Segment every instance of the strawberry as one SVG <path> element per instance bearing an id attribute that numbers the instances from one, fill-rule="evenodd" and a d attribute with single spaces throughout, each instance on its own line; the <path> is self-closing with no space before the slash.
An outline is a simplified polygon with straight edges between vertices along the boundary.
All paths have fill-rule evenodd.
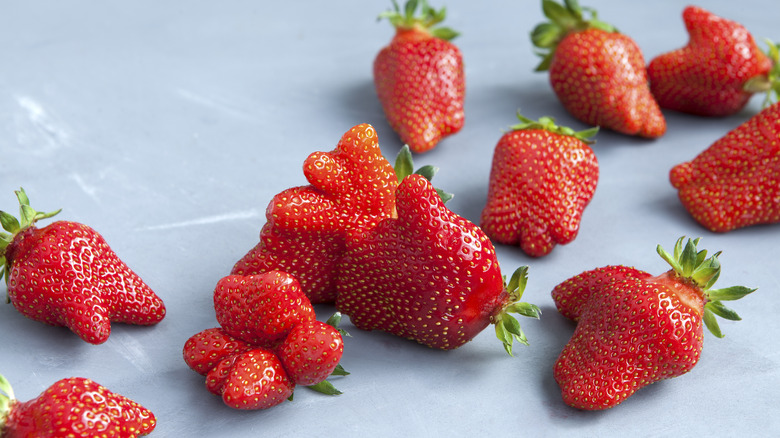
<path id="1" fill-rule="evenodd" d="M 528 316 L 539 317 L 539 308 L 527 303 L 519 303 L 526 281 L 526 268 L 518 269 L 508 287 L 504 285 L 493 245 L 480 228 L 446 208 L 441 198 L 427 180 L 421 175 L 409 175 L 401 182 L 396 194 L 397 217 L 386 219 L 349 244 L 339 268 L 337 310 L 349 316 L 356 327 L 366 330 L 380 330 L 411 339 L 433 348 L 453 349 L 463 345 L 491 323 L 496 325 L 497 334 L 510 354 L 513 338 L 528 343 L 517 320 L 508 313 L 515 312 Z"/>
<path id="2" fill-rule="evenodd" d="M 637 390 L 658 380 L 676 377 L 691 371 L 698 361 L 702 350 L 704 324 L 716 337 L 722 337 L 715 315 L 731 320 L 740 320 L 739 316 L 722 304 L 722 300 L 737 300 L 756 290 L 740 286 L 718 289 L 711 288 L 720 274 L 719 252 L 708 258 L 705 250 L 697 251 L 698 239 L 690 240 L 683 246 L 684 237 L 676 242 L 673 255 L 658 246 L 658 254 L 671 265 L 672 269 L 656 277 L 629 267 L 612 266 L 583 273 L 556 286 L 552 293 L 557 307 L 564 309 L 565 315 L 578 322 L 572 337 L 560 354 L 554 366 L 554 377 L 560 386 L 564 401 L 570 406 L 587 410 L 596 410 L 610 408 L 622 402 Z"/>
<path id="3" fill-rule="evenodd" d="M 232 363 L 226 378 L 219 391 L 225 404 L 231 408 L 248 410 L 255 409 L 265 409 L 280 404 L 292 396 L 295 383 L 287 376 L 283 367 L 277 356 L 272 352 L 261 348 L 257 348 L 237 355 Z"/>
<path id="4" fill-rule="evenodd" d="M 583 18 L 583 10 L 575 0 L 564 0 L 564 6 L 552 0 L 542 0 L 543 12 L 550 21 L 538 25 L 531 34 L 533 44 L 542 51 L 543 60 L 535 70 L 549 72 L 550 83 L 559 100 L 570 114 L 589 125 L 602 127 L 626 134 L 652 138 L 660 137 L 666 130 L 665 120 L 649 89 L 644 59 L 640 49 L 631 38 L 616 31 L 614 27 L 597 19 L 595 11 L 590 19 Z"/>
<path id="5" fill-rule="evenodd" d="M 315 314 L 310 301 L 302 291 L 297 280 L 289 274 L 281 271 L 271 271 L 253 276 L 230 275 L 219 280 L 214 293 L 214 304 L 217 320 L 226 333 L 253 345 L 274 348 L 288 336 L 289 332 L 298 325 L 314 320 Z"/>
<path id="6" fill-rule="evenodd" d="M 339 365 L 343 350 L 343 343 L 340 331 L 328 323 L 312 320 L 296 325 L 277 349 L 278 356 L 291 379 L 300 385 L 309 386 L 319 384 L 329 377 Z"/>
<path id="7" fill-rule="evenodd" d="M 4 377 L 0 376 L 0 390 L 6 394 L 0 393 L 0 435 L 6 438 L 41 437 L 53 438 L 134 437 L 147 435 L 153 431 L 156 425 L 156 419 L 152 412 L 135 402 L 106 388 L 91 380 L 78 377 L 59 380 L 34 399 L 24 402 L 15 399 L 10 385 Z"/>
<path id="8" fill-rule="evenodd" d="M 397 3 L 393 0 L 394 10 L 381 14 L 379 18 L 387 18 L 397 31 L 389 44 L 381 49 L 374 60 L 373 74 L 376 91 L 390 126 L 414 152 L 425 152 L 435 147 L 443 137 L 459 132 L 464 122 L 465 79 L 462 55 L 458 47 L 450 42 L 458 34 L 447 27 L 435 27 L 445 19 L 445 9 L 436 10 L 428 5 L 426 1 L 408 0 L 402 13 Z M 421 15 L 415 16 L 419 3 Z"/>
<path id="9" fill-rule="evenodd" d="M 189 338 L 186 342 L 183 351 L 185 363 L 192 369 L 202 375 L 205 375 L 226 358 L 238 355 L 253 349 L 252 345 L 242 340 L 233 337 L 226 332 L 221 328 L 212 328 L 203 331 Z"/>
<path id="10" fill-rule="evenodd" d="M 482 213 L 480 225 L 489 238 L 499 243 L 519 245 L 523 251 L 532 256 L 538 257 L 548 254 L 556 244 L 570 243 L 577 235 L 583 211 L 594 195 L 599 173 L 597 158 L 588 144 L 588 138 L 597 133 L 597 128 L 577 133 L 568 128 L 556 126 L 553 119 L 546 116 L 535 122 L 518 114 L 521 124 L 513 126 L 511 131 L 503 135 L 496 146 L 493 157 L 487 203 Z"/>
<path id="11" fill-rule="evenodd" d="M 670 172 L 670 183 L 678 190 L 679 200 L 696 221 L 711 231 L 724 232 L 747 226 L 780 222 L 780 124 L 780 103 L 776 103 L 762 111 L 716 141 L 692 160 L 676 165 Z"/>
<path id="12" fill-rule="evenodd" d="M 165 317 L 165 307 L 162 301 L 115 253 L 97 231 L 83 224 L 66 221 L 57 221 L 43 228 L 34 226 L 38 220 L 51 217 L 60 212 L 40 213 L 31 208 L 25 191 L 21 189 L 15 193 L 19 201 L 21 222 L 8 213 L 0 212 L 0 221 L 7 233 L 0 233 L 0 262 L 6 279 L 9 301 L 26 317 L 52 325 L 68 327 L 86 342 L 97 344 L 105 342 L 110 334 L 112 322 L 148 325 L 159 323 Z"/>
<path id="13" fill-rule="evenodd" d="M 260 232 L 260 242 L 235 264 L 231 273 L 246 276 L 274 270 L 282 270 L 296 277 L 312 303 L 335 302 L 335 280 L 337 265 L 347 241 L 364 229 L 372 227 L 382 219 L 393 215 L 395 207 L 395 191 L 398 181 L 391 164 L 382 156 L 375 129 L 370 125 L 361 123 L 343 135 L 333 152 L 313 152 L 304 163 L 304 173 L 310 185 L 288 189 L 275 196 L 268 206 L 266 213 L 267 221 Z"/>
<path id="14" fill-rule="evenodd" d="M 780 64 L 778 60 L 778 48 L 769 42 L 769 57 L 762 53 L 751 34 L 739 23 L 715 15 L 699 7 L 689 6 L 683 10 L 683 19 L 690 38 L 686 46 L 660 55 L 651 60 L 647 68 L 652 93 L 661 107 L 704 116 L 727 116 L 740 111 L 755 93 L 769 91 L 767 98 L 771 99 L 773 89 L 775 94 L 780 93 Z"/>

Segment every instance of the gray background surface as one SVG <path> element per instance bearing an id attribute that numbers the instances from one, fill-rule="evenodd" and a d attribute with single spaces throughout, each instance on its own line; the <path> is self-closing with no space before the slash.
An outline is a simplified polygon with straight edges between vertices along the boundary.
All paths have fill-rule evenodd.
<path id="1" fill-rule="evenodd" d="M 271 196 L 290 186 L 306 184 L 300 167 L 309 152 L 332 149 L 345 130 L 364 121 L 376 126 L 385 156 L 395 157 L 401 143 L 388 126 L 372 89 L 371 66 L 375 53 L 393 37 L 389 23 L 375 21 L 390 1 L 285 2 L 221 1 L 24 1 L 0 3 L 0 209 L 17 211 L 13 190 L 23 185 L 37 210 L 65 209 L 57 218 L 85 222 L 101 232 L 114 249 L 165 301 L 169 316 L 155 328 L 115 325 L 108 343 L 90 346 L 68 331 L 25 319 L 10 305 L 0 305 L 0 371 L 14 384 L 19 399 L 31 399 L 60 377 L 86 376 L 149 407 L 159 419 L 154 436 L 286 436 L 293 435 L 388 436 L 484 435 L 555 436 L 613 436 L 776 434 L 780 429 L 776 398 L 780 387 L 779 318 L 780 226 L 758 226 L 721 235 L 708 232 L 687 216 L 667 178 L 670 167 L 691 158 L 760 109 L 759 97 L 737 116 L 708 119 L 667 112 L 668 133 L 654 142 L 601 131 L 594 146 L 602 174 L 595 197 L 585 213 L 578 239 L 541 259 L 528 258 L 516 247 L 498 246 L 498 257 L 506 274 L 525 263 L 531 267 L 525 299 L 541 306 L 543 319 L 522 321 L 532 346 L 517 348 L 515 358 L 506 355 L 490 329 L 455 352 L 435 351 L 389 335 L 350 330 L 342 363 L 353 375 L 335 381 L 344 394 L 334 399 L 298 389 L 295 400 L 266 411 L 233 411 L 205 390 L 204 378 L 185 367 L 180 350 L 189 335 L 216 325 L 211 299 L 214 285 L 257 240 Z M 659 243 L 669 248 L 680 235 L 702 236 L 701 247 L 723 251 L 720 285 L 754 285 L 759 291 L 732 306 L 745 320 L 721 325 L 726 337 L 720 341 L 707 333 L 701 360 L 692 373 L 647 387 L 613 410 L 583 413 L 564 406 L 550 368 L 575 327 L 556 312 L 549 292 L 556 284 L 586 269 L 622 262 L 659 274 L 668 268 L 654 251 Z M 437 185 L 457 195 L 447 206 L 475 222 L 485 204 L 492 149 L 519 109 L 532 118 L 548 115 L 578 130 L 586 127 L 563 111 L 543 74 L 532 72 L 537 62 L 527 35 L 542 18 L 539 1 L 472 2 L 449 0 L 447 23 L 463 33 L 456 41 L 465 58 L 467 87 L 465 128 L 430 152 L 416 157 L 417 164 L 438 164 Z M 647 59 L 688 42 L 680 15 L 686 1 L 638 2 L 594 0 L 585 3 L 638 42 Z M 702 1 L 709 10 L 743 23 L 756 37 L 780 39 L 775 1 Z M 321 319 L 333 312 L 333 306 L 316 306 Z"/>

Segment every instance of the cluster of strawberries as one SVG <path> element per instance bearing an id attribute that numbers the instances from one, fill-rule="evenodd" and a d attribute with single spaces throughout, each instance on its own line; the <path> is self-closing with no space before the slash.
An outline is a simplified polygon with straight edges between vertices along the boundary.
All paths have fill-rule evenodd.
<path id="1" fill-rule="evenodd" d="M 365 123 L 348 130 L 331 152 L 312 152 L 302 167 L 309 185 L 284 190 L 270 201 L 258 244 L 235 264 L 230 275 L 219 280 L 213 295 L 218 324 L 189 338 L 183 350 L 185 364 L 206 377 L 206 388 L 235 409 L 263 409 L 290 399 L 296 384 L 337 395 L 327 377 L 347 374 L 339 364 L 344 346 L 337 325 L 342 312 L 359 329 L 386 331 L 433 348 L 452 349 L 462 346 L 491 324 L 510 355 L 514 341 L 528 342 L 514 314 L 539 318 L 539 307 L 520 301 L 527 282 L 527 267 L 518 268 L 508 282 L 502 275 L 492 241 L 518 245 L 531 256 L 542 256 L 577 237 L 581 215 L 597 188 L 597 157 L 588 145 L 598 128 L 575 132 L 546 117 L 534 121 L 518 114 L 520 122 L 501 138 L 495 149 L 487 204 L 479 227 L 445 207 L 449 195 L 430 185 L 436 169 L 430 166 L 414 170 L 410 151 L 423 152 L 462 127 L 464 83 L 461 53 L 448 40 L 458 34 L 437 26 L 444 18 L 444 9 L 437 10 L 413 0 L 382 15 L 398 28 L 395 37 L 374 62 L 375 87 L 390 124 L 407 144 L 393 166 L 381 155 L 375 130 Z M 778 91 L 778 48 L 772 44 L 768 58 L 756 49 L 752 37 L 740 25 L 691 6 L 683 14 L 692 39 L 685 48 L 655 58 L 647 68 L 635 43 L 598 19 L 586 20 L 577 2 L 542 0 L 544 12 L 551 21 L 534 29 L 533 42 L 546 51 L 539 70 L 549 70 L 552 87 L 568 111 L 588 124 L 649 138 L 662 136 L 666 128 L 660 107 L 706 115 L 725 115 L 740 110 L 755 91 Z M 749 287 L 712 288 L 721 271 L 718 256 L 697 248 L 698 239 L 679 238 L 671 254 L 659 246 L 658 253 L 672 268 L 658 277 L 633 268 L 610 266 L 585 272 L 558 285 L 551 294 L 559 311 L 579 324 L 554 367 L 566 403 L 586 410 L 615 406 L 643 386 L 690 371 L 699 359 L 704 327 L 721 337 L 715 316 L 734 320 L 740 317 L 721 303 L 754 292 Z M 120 260 L 96 231 L 82 224 L 60 220 L 40 229 L 35 222 L 58 214 L 35 212 L 23 190 L 17 191 L 21 219 L 0 211 L 0 259 L 11 303 L 25 316 L 51 325 L 66 326 L 90 344 L 106 342 L 113 322 L 151 325 L 163 320 L 166 310 L 161 299 Z M 752 224 L 780 222 L 780 107 L 776 103 L 723 137 L 693 160 L 672 168 L 671 181 L 692 216 L 712 231 L 727 231 Z M 31 402 L 16 401 L 6 379 L 0 378 L 0 434 L 11 437 L 66 430 L 76 436 L 90 436 L 98 429 L 126 437 L 148 434 L 155 426 L 155 415 L 136 403 L 83 378 L 63 379 Z M 315 319 L 312 303 L 333 303 L 339 312 L 325 324 Z M 748 47 L 751 56 L 713 56 Z M 721 67 L 712 59 L 741 64 Z M 75 415 L 88 410 L 93 416 Z"/>
<path id="2" fill-rule="evenodd" d="M 217 319 L 221 327 L 204 330 L 188 339 L 184 347 L 184 360 L 190 368 L 205 376 L 207 390 L 222 397 L 225 404 L 236 409 L 262 409 L 276 405 L 291 397 L 296 384 L 307 386 L 327 394 L 340 394 L 326 379 L 332 374 L 341 375 L 347 374 L 339 364 L 343 351 L 342 334 L 336 327 L 341 316 L 337 314 L 326 323 L 316 320 L 314 309 L 295 278 L 281 271 L 271 271 L 251 276 L 230 275 L 218 281 L 214 294 L 214 303 Z"/>

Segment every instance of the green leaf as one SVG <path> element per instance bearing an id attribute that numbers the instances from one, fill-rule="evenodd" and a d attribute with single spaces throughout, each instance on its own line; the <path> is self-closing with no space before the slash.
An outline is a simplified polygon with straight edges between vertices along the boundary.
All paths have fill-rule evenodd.
<path id="1" fill-rule="evenodd" d="M 438 172 L 439 168 L 432 165 L 425 165 L 418 169 L 413 173 L 421 175 L 429 181 L 431 181 L 436 174 Z"/>
<path id="2" fill-rule="evenodd" d="M 454 194 L 447 192 L 437 188 L 436 191 L 439 195 L 442 200 L 443 203 L 445 203 L 452 199 L 454 196 Z"/>
<path id="3" fill-rule="evenodd" d="M 756 290 L 755 288 L 750 288 L 743 286 L 733 286 L 725 288 L 712 290 L 707 291 L 708 298 L 713 301 L 731 301 L 740 299 Z"/>
<path id="4" fill-rule="evenodd" d="M 719 338 L 723 338 L 724 336 L 721 331 L 718 323 L 712 311 L 705 306 L 704 314 L 703 319 L 705 325 L 711 333 L 715 336 Z"/>
<path id="5" fill-rule="evenodd" d="M 448 27 L 440 27 L 432 29 L 431 34 L 435 37 L 446 41 L 450 41 L 459 36 L 459 32 L 456 31 Z"/>
<path id="6" fill-rule="evenodd" d="M 339 312 L 335 312 L 334 314 L 330 316 L 326 322 L 326 324 L 327 324 L 335 328 L 338 328 L 342 318 L 342 314 Z"/>
<path id="7" fill-rule="evenodd" d="M 502 343 L 506 352 L 511 356 L 513 356 L 512 350 L 512 346 L 514 337 L 508 332 L 503 324 L 499 322 L 500 323 L 495 324 L 495 328 L 496 336 Z"/>
<path id="8" fill-rule="evenodd" d="M 0 211 L 0 224 L 2 225 L 3 229 L 13 234 L 17 233 L 21 227 L 19 221 L 15 217 L 8 213 L 4 211 Z"/>
<path id="9" fill-rule="evenodd" d="M 331 374 L 331 376 L 346 376 L 351 374 L 343 368 L 341 364 L 338 364 L 335 368 Z"/>
<path id="10" fill-rule="evenodd" d="M 408 145 L 404 145 L 401 149 L 398 154 L 394 165 L 394 169 L 399 183 L 402 182 L 405 177 L 411 175 L 413 172 L 413 159 L 412 154 Z"/>
<path id="11" fill-rule="evenodd" d="M 556 23 L 544 22 L 546 23 L 541 23 L 534 28 L 531 34 L 531 40 L 534 45 L 539 48 L 548 49 L 555 47 L 562 37 L 563 33 L 562 29 Z"/>
<path id="12" fill-rule="evenodd" d="M 313 385 L 305 386 L 308 388 L 317 392 L 327 395 L 331 395 L 333 396 L 342 394 L 342 392 L 337 389 L 332 383 L 327 380 L 323 381 Z"/>
<path id="13" fill-rule="evenodd" d="M 742 319 L 736 312 L 722 304 L 721 302 L 717 301 L 712 301 L 705 304 L 705 309 L 709 309 L 711 312 L 720 317 L 732 321 L 739 321 Z"/>

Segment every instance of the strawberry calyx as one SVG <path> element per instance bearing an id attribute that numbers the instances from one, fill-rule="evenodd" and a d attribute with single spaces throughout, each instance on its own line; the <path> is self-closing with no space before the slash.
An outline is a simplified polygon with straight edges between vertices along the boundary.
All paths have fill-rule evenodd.
<path id="1" fill-rule="evenodd" d="M 46 213 L 37 211 L 30 207 L 30 202 L 23 188 L 15 191 L 20 207 L 19 219 L 4 211 L 0 210 L 0 224 L 5 231 L 0 233 L 0 274 L 0 278 L 5 277 L 7 282 L 10 271 L 10 263 L 6 257 L 6 250 L 17 234 L 31 227 L 39 220 L 49 218 L 58 214 L 62 209 Z"/>
<path id="2" fill-rule="evenodd" d="M 577 0 L 564 0 L 563 5 L 553 0 L 542 0 L 542 11 L 549 21 L 538 24 L 531 33 L 531 39 L 534 46 L 542 50 L 535 52 L 542 58 L 542 62 L 536 67 L 536 71 L 547 71 L 558 43 L 569 33 L 583 31 L 589 29 L 600 29 L 606 32 L 618 32 L 615 27 L 598 19 L 597 13 L 593 8 L 582 8 Z M 584 16 L 583 12 L 589 12 L 589 17 Z"/>
<path id="3" fill-rule="evenodd" d="M 772 67 L 767 74 L 754 77 L 745 82 L 743 89 L 745 92 L 753 94 L 758 93 L 766 93 L 763 105 L 764 109 L 780 99 L 780 45 L 768 39 L 764 39 L 768 47 L 766 54 L 772 63 Z"/>
<path id="4" fill-rule="evenodd" d="M 431 165 L 426 165 L 414 170 L 413 156 L 408 145 L 404 145 L 399 152 L 394 163 L 394 168 L 399 184 L 408 176 L 413 174 L 417 174 L 422 176 L 430 182 L 431 182 L 433 177 L 438 173 L 439 169 L 438 167 Z M 446 192 L 440 189 L 436 188 L 435 189 L 444 203 L 445 203 L 454 197 L 454 194 Z"/>
<path id="5" fill-rule="evenodd" d="M 494 324 L 497 338 L 501 340 L 506 351 L 511 356 L 513 356 L 512 348 L 515 340 L 524 345 L 530 345 L 518 320 L 510 313 L 514 313 L 524 316 L 539 319 L 541 314 L 540 308 L 534 304 L 518 301 L 521 299 L 527 283 L 527 278 L 528 266 L 520 266 L 513 274 L 507 284 L 505 280 L 505 286 L 508 296 L 508 302 L 500 311 L 491 317 L 491 322 Z"/>
<path id="6" fill-rule="evenodd" d="M 724 305 L 721 301 L 731 301 L 739 299 L 757 290 L 742 286 L 734 286 L 718 289 L 711 289 L 721 273 L 721 266 L 718 258 L 721 252 L 717 252 L 707 259 L 707 250 L 697 250 L 697 244 L 701 238 L 689 239 L 683 247 L 684 236 L 677 240 L 672 254 L 669 253 L 658 244 L 657 253 L 672 267 L 673 272 L 678 280 L 694 286 L 702 295 L 705 301 L 704 308 L 703 321 L 710 332 L 720 339 L 724 336 L 720 329 L 716 316 L 729 320 L 736 321 L 741 320 L 738 314 Z"/>
<path id="7" fill-rule="evenodd" d="M 379 20 L 386 18 L 399 32 L 408 31 L 414 31 L 448 41 L 453 39 L 460 34 L 449 27 L 437 27 L 446 17 L 446 8 L 436 9 L 428 5 L 427 0 L 407 0 L 402 11 L 396 0 L 393 0 L 393 9 L 382 13 L 378 17 Z M 417 15 L 418 5 L 421 10 L 420 15 Z"/>
<path id="8" fill-rule="evenodd" d="M 595 127 L 580 131 L 575 131 L 571 128 L 566 126 L 559 126 L 555 124 L 555 119 L 548 116 L 544 116 L 536 120 L 529 119 L 518 112 L 517 116 L 521 123 L 510 126 L 510 129 L 514 130 L 539 129 L 562 135 L 573 137 L 588 144 L 596 143 L 593 137 L 599 132 L 599 127 Z"/>
<path id="9" fill-rule="evenodd" d="M 12 387 L 6 378 L 2 375 L 0 375 L 0 433 L 2 433 L 6 423 L 7 418 L 12 408 L 16 401 Z"/>

